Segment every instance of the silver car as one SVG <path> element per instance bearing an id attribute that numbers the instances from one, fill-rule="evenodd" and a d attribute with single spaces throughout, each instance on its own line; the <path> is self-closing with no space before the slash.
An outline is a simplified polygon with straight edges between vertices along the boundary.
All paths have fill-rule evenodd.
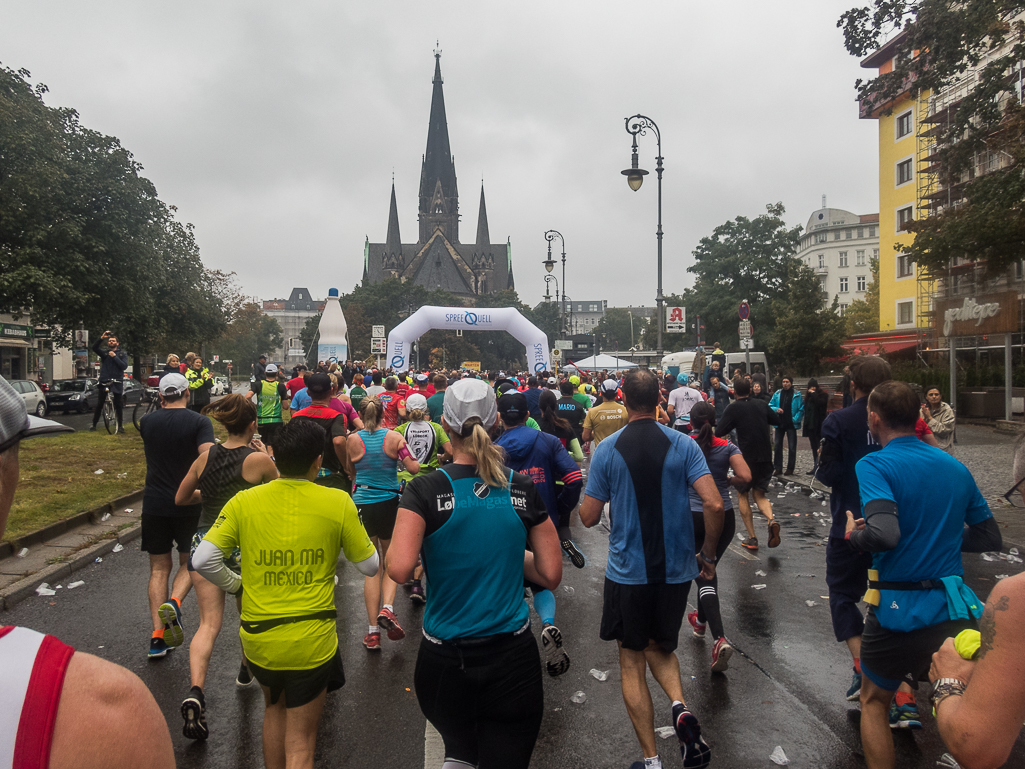
<path id="1" fill-rule="evenodd" d="M 30 380 L 8 380 L 18 394 L 19 392 L 25 403 L 27 412 L 40 417 L 45 417 L 48 409 L 47 404 L 46 397 L 39 385 L 35 382 Z"/>
<path id="2" fill-rule="evenodd" d="M 211 394 L 214 395 L 226 395 L 232 393 L 232 387 L 229 377 L 217 376 L 214 379 L 214 383 Z"/>

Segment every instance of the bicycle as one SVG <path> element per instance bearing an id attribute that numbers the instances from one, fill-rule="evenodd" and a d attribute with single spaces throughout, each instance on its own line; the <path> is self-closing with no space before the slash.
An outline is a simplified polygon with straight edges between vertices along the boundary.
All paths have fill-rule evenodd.
<path id="1" fill-rule="evenodd" d="M 143 396 L 133 409 L 133 423 L 137 430 L 141 430 L 140 424 L 142 419 L 145 415 L 162 408 L 162 405 L 156 388 L 147 388 Z"/>
<path id="2" fill-rule="evenodd" d="M 99 384 L 106 389 L 106 394 L 103 405 L 102 412 L 103 422 L 108 434 L 114 434 L 117 429 L 117 418 L 112 389 L 113 382 L 100 382 Z"/>

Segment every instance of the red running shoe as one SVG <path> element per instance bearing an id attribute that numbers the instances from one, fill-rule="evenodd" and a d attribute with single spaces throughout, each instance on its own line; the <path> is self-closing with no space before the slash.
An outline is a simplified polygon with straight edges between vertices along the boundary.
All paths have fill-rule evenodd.
<path id="1" fill-rule="evenodd" d="M 705 636 L 707 624 L 698 621 L 698 611 L 688 613 L 687 618 L 693 629 L 693 635 L 698 638 L 704 638 Z"/>
<path id="2" fill-rule="evenodd" d="M 733 652 L 733 648 L 724 635 L 715 642 L 712 653 L 712 661 L 711 668 L 712 672 L 725 672 L 728 668 L 729 660 Z"/>
<path id="3" fill-rule="evenodd" d="M 387 635 L 390 640 L 395 641 L 402 640 L 405 636 L 404 630 L 399 624 L 396 616 L 393 611 L 387 608 L 382 608 L 377 619 L 378 625 L 382 628 L 387 631 Z"/>
<path id="4" fill-rule="evenodd" d="M 368 633 L 363 640 L 363 645 L 369 650 L 381 650 L 381 637 L 380 633 Z"/>

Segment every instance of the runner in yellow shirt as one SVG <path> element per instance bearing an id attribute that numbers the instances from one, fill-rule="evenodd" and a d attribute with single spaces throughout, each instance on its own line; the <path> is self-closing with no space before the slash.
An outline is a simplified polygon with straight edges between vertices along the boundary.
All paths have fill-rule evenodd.
<path id="1" fill-rule="evenodd" d="M 601 392 L 602 396 L 602 403 L 590 409 L 584 419 L 582 438 L 585 443 L 593 438 L 596 445 L 626 425 L 628 421 L 628 416 L 626 408 L 616 401 L 618 384 L 615 380 L 607 379 L 602 384 Z"/>
<path id="2" fill-rule="evenodd" d="M 312 421 L 298 420 L 283 426 L 276 435 L 275 458 L 281 478 L 237 494 L 228 502 L 193 554 L 193 565 L 200 574 L 229 593 L 242 595 L 240 639 L 250 668 L 265 694 L 264 740 L 265 763 L 270 766 L 312 767 L 317 728 L 327 693 L 345 684 L 335 623 L 334 578 L 340 551 L 364 576 L 378 573 L 378 555 L 359 519 L 355 505 L 346 492 L 314 484 L 320 468 L 325 439 L 324 429 Z M 227 569 L 223 558 L 239 546 L 245 553 L 240 576 Z"/>

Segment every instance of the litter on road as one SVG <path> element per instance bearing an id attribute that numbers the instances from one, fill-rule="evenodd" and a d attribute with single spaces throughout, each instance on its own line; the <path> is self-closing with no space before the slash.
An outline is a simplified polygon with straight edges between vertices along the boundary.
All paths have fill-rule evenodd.
<path id="1" fill-rule="evenodd" d="M 30 548 L 24 547 L 18 552 L 17 557 L 22 558 L 28 557 L 29 549 Z"/>
<path id="2" fill-rule="evenodd" d="M 112 549 L 112 552 L 116 553 L 119 552 L 123 551 L 124 547 L 121 543 L 117 543 Z"/>
<path id="3" fill-rule="evenodd" d="M 42 596 L 52 596 L 56 595 L 56 590 L 50 589 L 49 584 L 44 582 L 37 587 L 35 591 L 37 595 Z"/>
<path id="4" fill-rule="evenodd" d="M 771 755 L 770 756 L 770 760 L 777 765 L 788 765 L 790 762 L 781 746 L 776 746 Z"/>
<path id="5" fill-rule="evenodd" d="M 764 589 L 768 586 L 765 584 L 755 584 L 751 586 L 753 589 L 758 590 Z"/>
<path id="6" fill-rule="evenodd" d="M 577 691 L 570 697 L 571 701 L 577 704 L 583 704 L 587 698 L 586 694 L 582 691 Z"/>
<path id="7" fill-rule="evenodd" d="M 609 675 L 609 671 L 602 671 L 595 669 L 591 669 L 589 672 L 591 676 L 599 681 L 606 681 Z"/>
<path id="8" fill-rule="evenodd" d="M 85 582 L 81 580 L 76 581 L 71 583 L 67 586 L 69 590 L 72 589 L 82 586 L 86 583 Z"/>
<path id="9" fill-rule="evenodd" d="M 675 729 L 671 726 L 663 726 L 655 729 L 656 735 L 663 739 L 667 739 L 675 735 Z"/>

